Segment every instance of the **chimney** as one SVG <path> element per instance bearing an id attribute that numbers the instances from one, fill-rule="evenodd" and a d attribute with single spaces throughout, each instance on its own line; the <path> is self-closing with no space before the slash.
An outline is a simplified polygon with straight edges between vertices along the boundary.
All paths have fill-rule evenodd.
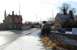
<path id="1" fill-rule="evenodd" d="M 12 15 L 14 15 L 14 11 L 12 11 Z"/>

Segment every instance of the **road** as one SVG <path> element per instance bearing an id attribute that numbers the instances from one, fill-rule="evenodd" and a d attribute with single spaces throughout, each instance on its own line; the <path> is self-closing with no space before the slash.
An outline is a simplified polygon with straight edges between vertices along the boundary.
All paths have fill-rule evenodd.
<path id="1" fill-rule="evenodd" d="M 40 29 L 36 28 L 32 28 L 34 29 L 20 31 L 0 31 L 0 50 L 45 50 L 42 43 L 41 43 L 39 35 L 40 35 Z"/>

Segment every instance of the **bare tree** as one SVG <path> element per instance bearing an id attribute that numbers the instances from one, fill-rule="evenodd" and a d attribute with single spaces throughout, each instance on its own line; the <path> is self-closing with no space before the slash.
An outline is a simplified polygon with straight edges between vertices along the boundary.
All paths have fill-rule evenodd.
<path id="1" fill-rule="evenodd" d="M 63 7 L 60 7 L 60 10 L 64 13 L 62 14 L 67 15 L 67 12 L 70 7 L 69 4 L 65 3 L 61 6 Z"/>

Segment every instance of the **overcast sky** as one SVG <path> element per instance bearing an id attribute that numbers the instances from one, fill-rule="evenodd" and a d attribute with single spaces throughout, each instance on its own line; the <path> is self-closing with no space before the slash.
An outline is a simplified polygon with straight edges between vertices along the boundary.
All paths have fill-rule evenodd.
<path id="1" fill-rule="evenodd" d="M 4 12 L 6 8 L 7 14 L 11 14 L 11 11 L 15 11 L 15 14 L 19 14 L 19 6 L 20 8 L 20 13 L 21 11 L 20 15 L 21 14 L 23 18 L 23 22 L 28 21 L 35 21 L 46 20 L 50 18 L 50 17 L 53 18 L 54 18 L 57 12 L 58 12 L 59 6 L 61 6 L 61 4 L 66 2 L 67 3 L 72 4 L 72 6 L 76 8 L 77 2 L 77 0 L 0 0 L 0 21 L 1 23 L 4 18 Z M 52 14 L 52 12 L 53 12 L 53 13 Z"/>

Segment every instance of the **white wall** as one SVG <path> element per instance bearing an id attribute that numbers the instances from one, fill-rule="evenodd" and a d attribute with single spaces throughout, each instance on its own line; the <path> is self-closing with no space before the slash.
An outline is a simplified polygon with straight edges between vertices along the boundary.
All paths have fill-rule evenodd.
<path id="1" fill-rule="evenodd" d="M 72 34 L 76 34 L 77 36 L 77 28 L 72 28 Z"/>

